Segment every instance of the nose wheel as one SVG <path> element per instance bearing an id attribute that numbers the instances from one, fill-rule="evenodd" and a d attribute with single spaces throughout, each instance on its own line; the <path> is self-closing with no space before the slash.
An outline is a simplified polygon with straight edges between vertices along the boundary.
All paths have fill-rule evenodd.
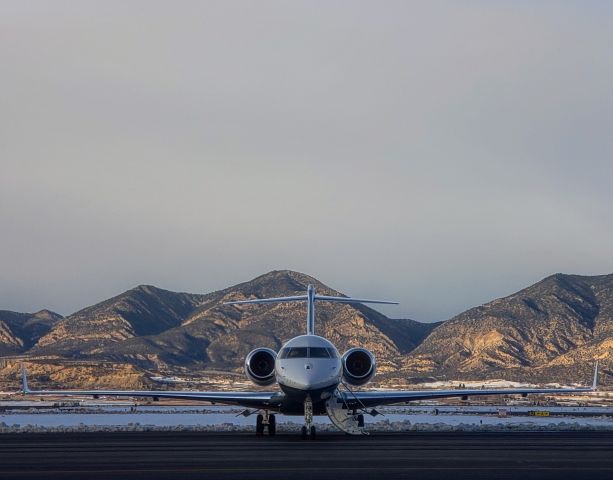
<path id="1" fill-rule="evenodd" d="M 316 429 L 313 425 L 309 428 L 306 427 L 308 426 L 303 426 L 302 429 L 302 439 L 305 440 L 310 437 L 313 440 L 316 436 Z"/>

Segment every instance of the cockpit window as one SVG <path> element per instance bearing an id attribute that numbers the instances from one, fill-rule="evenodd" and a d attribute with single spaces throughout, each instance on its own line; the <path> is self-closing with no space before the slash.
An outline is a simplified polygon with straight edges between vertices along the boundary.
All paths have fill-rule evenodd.
<path id="1" fill-rule="evenodd" d="M 287 347 L 281 349 L 278 355 L 278 359 L 305 358 L 338 358 L 335 348 L 313 347 Z"/>
<path id="2" fill-rule="evenodd" d="M 307 355 L 307 347 L 292 347 L 289 352 L 287 356 L 287 358 L 308 358 Z"/>
<path id="3" fill-rule="evenodd" d="M 321 347 L 309 347 L 309 358 L 330 358 L 330 353 L 329 355 L 328 349 Z"/>
<path id="4" fill-rule="evenodd" d="M 328 353 L 330 358 L 338 358 L 338 354 L 335 348 L 327 348 Z"/>

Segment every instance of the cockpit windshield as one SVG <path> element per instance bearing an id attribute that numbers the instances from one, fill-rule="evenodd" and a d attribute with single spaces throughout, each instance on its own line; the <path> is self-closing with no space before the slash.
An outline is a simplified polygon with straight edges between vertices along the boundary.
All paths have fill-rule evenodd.
<path id="1" fill-rule="evenodd" d="M 308 356 L 308 347 L 293 347 L 289 349 L 289 350 L 287 358 L 307 358 Z"/>
<path id="2" fill-rule="evenodd" d="M 321 347 L 310 347 L 309 350 L 309 357 L 312 358 L 330 358 L 330 353 L 329 355 L 328 349 Z"/>
<path id="3" fill-rule="evenodd" d="M 335 348 L 327 348 L 326 350 L 328 351 L 330 359 L 331 358 L 339 358 L 339 355 Z"/>
<path id="4" fill-rule="evenodd" d="M 285 347 L 279 353 L 279 359 L 304 358 L 338 358 L 338 356 L 333 348 L 317 347 Z"/>

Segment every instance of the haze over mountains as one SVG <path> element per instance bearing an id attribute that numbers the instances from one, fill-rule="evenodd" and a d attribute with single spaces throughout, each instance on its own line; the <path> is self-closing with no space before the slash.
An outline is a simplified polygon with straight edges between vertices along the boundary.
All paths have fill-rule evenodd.
<path id="1" fill-rule="evenodd" d="M 201 375 L 204 371 L 240 371 L 245 355 L 253 348 L 264 346 L 278 350 L 285 341 L 305 331 L 306 306 L 301 303 L 233 306 L 222 305 L 224 301 L 301 294 L 313 282 L 319 292 L 330 295 L 341 295 L 308 275 L 290 271 L 273 271 L 250 281 L 209 294 L 178 293 L 143 285 L 65 317 L 44 310 L 35 314 L 0 311 L 0 357 L 4 357 L 0 375 L 3 384 L 13 383 L 19 357 L 27 357 L 40 381 L 113 385 L 117 387 L 147 383 L 147 374 Z M 613 275 L 587 276 L 556 274 L 514 294 L 471 309 L 445 322 L 423 323 L 408 319 L 391 319 L 365 306 L 320 303 L 317 307 L 316 333 L 331 339 L 341 352 L 353 346 L 364 346 L 377 356 L 381 383 L 431 378 L 460 379 L 504 378 L 511 380 L 587 382 L 594 358 L 602 359 L 604 383 L 612 367 L 613 339 Z"/>

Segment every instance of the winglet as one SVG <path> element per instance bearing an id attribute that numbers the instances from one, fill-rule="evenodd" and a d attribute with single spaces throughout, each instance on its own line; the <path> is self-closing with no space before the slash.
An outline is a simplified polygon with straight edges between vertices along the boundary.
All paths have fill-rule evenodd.
<path id="1" fill-rule="evenodd" d="M 592 386 L 592 390 L 597 390 L 598 372 L 598 360 L 596 360 L 594 370 L 594 374 Z"/>
<path id="2" fill-rule="evenodd" d="M 22 362 L 22 394 L 26 394 L 30 393 L 27 382 L 27 377 L 25 365 Z"/>

